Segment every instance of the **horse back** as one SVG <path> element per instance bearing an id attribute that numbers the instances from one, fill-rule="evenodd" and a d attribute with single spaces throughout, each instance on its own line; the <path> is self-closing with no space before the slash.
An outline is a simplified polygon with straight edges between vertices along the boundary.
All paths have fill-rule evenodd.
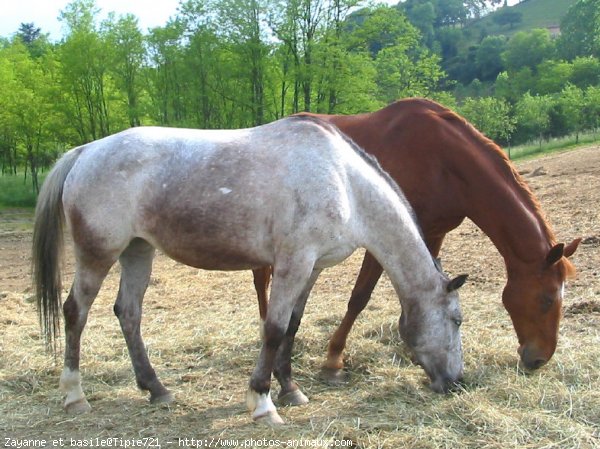
<path id="1" fill-rule="evenodd" d="M 209 269 L 248 269 L 272 264 L 281 245 L 309 246 L 313 240 L 342 233 L 344 218 L 348 211 L 347 193 L 343 171 L 345 166 L 343 144 L 333 138 L 332 131 L 293 121 L 244 130 L 201 131 L 166 128 L 136 128 L 87 145 L 66 180 L 63 198 L 65 213 L 76 244 L 99 257 L 117 257 L 134 237 L 145 239 L 174 259 L 192 266 Z M 327 245 L 315 244 L 326 252 Z"/>

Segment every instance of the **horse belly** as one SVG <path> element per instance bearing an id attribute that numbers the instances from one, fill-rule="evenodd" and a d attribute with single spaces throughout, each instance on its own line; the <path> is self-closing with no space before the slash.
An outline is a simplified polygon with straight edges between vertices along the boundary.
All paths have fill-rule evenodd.
<path id="1" fill-rule="evenodd" d="M 202 245 L 190 245 L 186 248 L 176 247 L 167 243 L 166 245 L 157 245 L 166 255 L 180 263 L 200 269 L 210 270 L 227 271 L 248 270 L 263 267 L 271 264 L 256 254 L 252 254 L 242 251 L 238 248 L 218 247 L 209 247 Z"/>
<path id="2" fill-rule="evenodd" d="M 242 208 L 225 210 L 211 205 L 199 208 L 170 208 L 164 205 L 158 210 L 150 210 L 146 209 L 140 221 L 142 228 L 141 236 L 174 260 L 196 268 L 212 270 L 245 270 L 269 265 L 271 261 L 266 226 L 260 224 L 260 216 L 251 216 Z"/>

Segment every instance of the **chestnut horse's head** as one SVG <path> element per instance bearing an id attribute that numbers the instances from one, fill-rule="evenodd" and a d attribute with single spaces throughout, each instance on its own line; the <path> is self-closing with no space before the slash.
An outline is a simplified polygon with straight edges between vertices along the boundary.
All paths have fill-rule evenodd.
<path id="1" fill-rule="evenodd" d="M 503 292 L 503 302 L 506 309 L 509 313 L 519 340 L 519 353 L 523 367 L 529 370 L 533 370 L 541 367 L 551 358 L 556 348 L 558 337 L 559 324 L 562 312 L 562 304 L 565 280 L 574 275 L 575 270 L 573 266 L 567 259 L 576 251 L 581 239 L 577 239 L 567 246 L 561 243 L 552 247 L 535 273 L 527 276 L 510 276 L 507 284 Z"/>

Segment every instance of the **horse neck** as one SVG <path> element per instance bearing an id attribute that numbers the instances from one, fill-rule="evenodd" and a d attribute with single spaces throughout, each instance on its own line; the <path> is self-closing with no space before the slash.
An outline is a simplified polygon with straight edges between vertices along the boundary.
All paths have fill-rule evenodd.
<path id="1" fill-rule="evenodd" d="M 478 165 L 470 168 L 468 176 L 463 176 L 463 181 L 467 183 L 465 190 L 467 192 L 465 204 L 467 216 L 489 237 L 504 259 L 509 277 L 525 271 L 530 271 L 533 266 L 539 266 L 555 242 L 553 234 L 542 214 L 537 201 L 518 173 L 506 159 L 493 148 L 487 148 L 473 156 L 481 159 Z"/>
<path id="2" fill-rule="evenodd" d="M 369 192 L 368 198 L 359 210 L 368 211 L 363 219 L 365 228 L 365 247 L 381 265 L 386 272 L 399 296 L 401 301 L 409 301 L 414 298 L 423 298 L 422 293 L 433 290 L 443 280 L 443 275 L 439 272 L 414 220 L 410 212 L 398 198 L 390 198 L 390 195 L 384 195 L 379 189 Z"/>

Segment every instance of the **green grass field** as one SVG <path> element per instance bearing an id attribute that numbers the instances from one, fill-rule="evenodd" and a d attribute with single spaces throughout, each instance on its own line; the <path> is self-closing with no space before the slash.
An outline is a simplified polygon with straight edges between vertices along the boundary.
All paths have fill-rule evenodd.
<path id="1" fill-rule="evenodd" d="M 569 136 L 552 139 L 542 143 L 541 148 L 538 143 L 531 143 L 510 148 L 506 147 L 503 149 L 509 156 L 511 160 L 517 160 L 534 157 L 538 157 L 542 155 L 557 152 L 568 151 L 583 146 L 587 146 L 599 140 L 600 136 L 598 133 L 589 133 L 580 135 L 577 142 L 575 136 Z"/>
<path id="2" fill-rule="evenodd" d="M 24 175 L 22 173 L 15 175 L 0 175 L 0 208 L 31 208 L 35 207 L 36 199 L 36 194 L 31 184 L 30 178 L 25 179 Z"/>

